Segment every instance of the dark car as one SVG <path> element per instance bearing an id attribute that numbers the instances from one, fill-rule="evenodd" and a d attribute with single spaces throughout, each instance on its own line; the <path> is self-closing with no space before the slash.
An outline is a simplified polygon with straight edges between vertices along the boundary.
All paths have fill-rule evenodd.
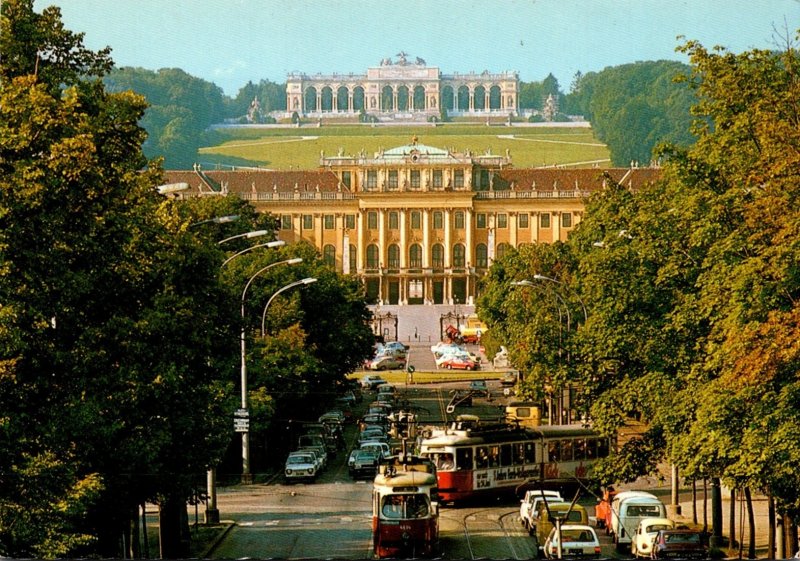
<path id="1" fill-rule="evenodd" d="M 655 536 L 651 555 L 652 559 L 666 559 L 670 558 L 683 559 L 705 559 L 707 556 L 707 550 L 701 531 L 671 529 L 669 530 L 660 530 Z"/>
<path id="2" fill-rule="evenodd" d="M 358 449 L 353 458 L 353 463 L 350 467 L 350 474 L 353 479 L 364 478 L 372 478 L 376 475 L 380 459 L 380 455 L 375 449 Z"/>

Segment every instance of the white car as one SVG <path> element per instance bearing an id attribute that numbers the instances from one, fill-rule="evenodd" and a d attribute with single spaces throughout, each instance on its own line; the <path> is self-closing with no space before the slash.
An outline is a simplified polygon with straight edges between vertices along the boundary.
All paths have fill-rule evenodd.
<path id="1" fill-rule="evenodd" d="M 576 525 L 568 524 L 561 526 L 560 536 L 561 548 L 561 559 L 588 558 L 598 558 L 602 552 L 599 540 L 593 527 L 588 525 Z M 553 527 L 544 544 L 544 554 L 548 559 L 558 559 L 559 536 L 557 528 Z"/>
<path id="2" fill-rule="evenodd" d="M 310 452 L 293 452 L 289 454 L 285 463 L 285 470 L 284 474 L 287 481 L 308 480 L 312 480 L 316 478 L 319 468 L 317 458 Z"/>
<path id="3" fill-rule="evenodd" d="M 538 505 L 542 504 L 546 499 L 552 502 L 562 502 L 564 500 L 559 491 L 549 490 L 541 490 L 536 489 L 526 491 L 525 495 L 520 504 L 520 519 L 522 524 L 530 533 L 536 524 L 536 519 L 538 511 Z"/>
<path id="4" fill-rule="evenodd" d="M 653 541 L 660 530 L 667 530 L 675 528 L 674 522 L 666 518 L 646 518 L 641 520 L 633 537 L 631 545 L 631 553 L 637 558 L 650 558 L 652 553 L 653 545 Z"/>

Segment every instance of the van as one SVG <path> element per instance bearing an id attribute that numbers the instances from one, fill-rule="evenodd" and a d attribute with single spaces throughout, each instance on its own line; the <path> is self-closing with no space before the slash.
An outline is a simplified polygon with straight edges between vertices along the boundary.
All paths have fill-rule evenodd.
<path id="1" fill-rule="evenodd" d="M 537 427 L 541 425 L 541 411 L 539 405 L 533 402 L 517 401 L 512 401 L 505 406 L 505 416 L 508 421 L 518 423 L 522 426 Z"/>
<path id="2" fill-rule="evenodd" d="M 586 510 L 582 505 L 576 504 L 570 509 L 571 504 L 566 502 L 556 503 L 548 501 L 546 506 L 543 501 L 538 507 L 538 512 L 536 522 L 536 528 L 534 533 L 537 542 L 537 546 L 542 547 L 555 524 L 556 518 L 562 518 L 562 523 L 588 525 L 588 514 Z"/>
<path id="3" fill-rule="evenodd" d="M 612 503 L 612 531 L 618 551 L 624 551 L 631 543 L 642 520 L 646 518 L 666 518 L 666 509 L 664 504 L 656 497 L 648 493 L 619 498 L 625 493 L 619 493 Z"/>

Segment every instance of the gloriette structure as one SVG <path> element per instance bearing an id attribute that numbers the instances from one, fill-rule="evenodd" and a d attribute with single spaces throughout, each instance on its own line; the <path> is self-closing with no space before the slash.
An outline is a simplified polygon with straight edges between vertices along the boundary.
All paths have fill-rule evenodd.
<path id="1" fill-rule="evenodd" d="M 303 73 L 292 73 L 287 76 L 287 111 L 309 118 L 355 115 L 364 112 L 379 119 L 418 120 L 440 115 L 443 109 L 449 116 L 515 116 L 518 111 L 519 78 L 516 72 L 491 73 L 487 72 L 443 75 L 438 67 L 428 66 L 424 60 L 418 57 L 412 62 L 407 53 L 400 51 L 396 60 L 384 58 L 378 66 L 369 68 L 366 74 L 352 74 L 310 75 Z"/>

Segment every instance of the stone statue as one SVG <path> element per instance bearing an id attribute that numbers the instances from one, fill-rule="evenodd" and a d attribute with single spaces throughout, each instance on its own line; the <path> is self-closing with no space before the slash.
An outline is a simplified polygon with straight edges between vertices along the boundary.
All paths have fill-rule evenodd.
<path id="1" fill-rule="evenodd" d="M 392 65 L 392 61 L 391 58 L 383 58 L 381 61 L 381 66 L 385 66 Z"/>
<path id="2" fill-rule="evenodd" d="M 407 58 L 408 54 L 404 51 L 399 51 L 401 52 L 396 55 L 398 57 L 398 61 L 397 64 L 405 66 L 407 63 Z"/>
<path id="3" fill-rule="evenodd" d="M 423 59 L 419 57 L 416 57 L 416 62 L 415 60 L 416 65 L 423 66 L 427 65 L 426 64 L 426 61 Z"/>

